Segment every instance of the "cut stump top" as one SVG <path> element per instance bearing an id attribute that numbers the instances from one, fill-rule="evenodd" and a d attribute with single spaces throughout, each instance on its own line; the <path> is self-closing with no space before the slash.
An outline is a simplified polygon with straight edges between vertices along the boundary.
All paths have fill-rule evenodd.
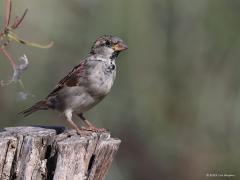
<path id="1" fill-rule="evenodd" d="M 13 179 L 36 180 L 46 179 L 61 180 L 103 180 L 109 168 L 118 149 L 121 142 L 119 139 L 111 138 L 111 137 L 109 132 L 99 133 L 86 131 L 82 136 L 76 134 L 76 131 L 72 130 L 66 130 L 62 127 L 38 127 L 29 126 L 25 127 L 10 127 L 4 128 L 4 130 L 0 132 L 0 176 L 2 180 Z"/>

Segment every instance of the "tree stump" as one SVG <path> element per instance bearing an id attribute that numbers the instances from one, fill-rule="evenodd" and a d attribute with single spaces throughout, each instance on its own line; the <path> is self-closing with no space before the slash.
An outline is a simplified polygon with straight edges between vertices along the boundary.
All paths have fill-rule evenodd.
<path id="1" fill-rule="evenodd" d="M 121 142 L 119 139 L 110 138 L 110 133 L 99 133 L 84 131 L 83 135 L 77 135 L 75 130 L 66 130 L 62 127 L 9 127 L 0 132 L 0 179 L 3 180 L 53 180 L 103 180 L 118 149 Z"/>

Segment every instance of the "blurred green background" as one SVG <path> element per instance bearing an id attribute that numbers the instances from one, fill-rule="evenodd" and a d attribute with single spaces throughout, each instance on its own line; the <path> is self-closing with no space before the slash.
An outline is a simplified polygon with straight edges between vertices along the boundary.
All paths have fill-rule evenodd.
<path id="1" fill-rule="evenodd" d="M 23 24 L 17 33 L 26 39 L 44 44 L 52 40 L 56 43 L 53 47 L 46 50 L 24 46 L 13 43 L 7 48 L 16 59 L 25 53 L 31 62 L 27 71 L 21 76 L 27 90 L 35 96 L 23 101 L 17 100 L 17 93 L 22 90 L 17 83 L 0 89 L 0 112 L 1 116 L 0 127 L 28 125 L 66 125 L 61 116 L 52 111 L 38 112 L 26 118 L 19 117 L 17 113 L 45 96 L 66 73 L 88 53 L 93 42 L 99 35 L 110 34 L 121 36 L 129 47 L 128 51 L 121 54 L 117 61 L 118 67 L 117 78 L 111 93 L 103 102 L 90 111 L 86 115 L 96 126 L 110 129 L 112 136 L 120 138 L 122 142 L 120 149 L 108 175 L 107 180 L 138 180 L 157 179 L 180 180 L 196 180 L 209 179 L 205 174 L 210 173 L 235 175 L 234 179 L 239 179 L 240 155 L 240 145 L 239 141 L 240 131 L 240 84 L 239 80 L 240 72 L 240 0 L 234 0 L 67 0 L 30 0 L 13 1 L 15 15 L 20 15 L 26 7 L 30 9 Z M 11 79 L 11 68 L 7 60 L 0 53 L 0 79 Z M 0 11 L 2 24 L 3 6 L 3 0 L 1 0 Z"/>

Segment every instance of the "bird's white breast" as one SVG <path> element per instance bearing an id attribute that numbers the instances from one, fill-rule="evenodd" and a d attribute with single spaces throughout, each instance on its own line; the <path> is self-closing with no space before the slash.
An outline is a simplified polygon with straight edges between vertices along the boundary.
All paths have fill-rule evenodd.
<path id="1" fill-rule="evenodd" d="M 71 109 L 80 113 L 84 112 L 88 110 L 99 102 L 109 93 L 115 79 L 116 73 L 115 67 L 113 71 L 112 70 L 108 68 L 114 63 L 114 67 L 116 62 L 106 61 L 108 62 L 97 61 L 95 62 L 90 62 L 95 64 L 93 66 L 92 63 L 86 71 L 86 74 L 82 77 L 82 81 L 86 82 L 84 86 L 81 85 L 72 87 L 64 87 L 61 92 L 60 99 L 66 101 L 63 103 L 67 106 L 63 108 L 65 109 Z"/>
<path id="2" fill-rule="evenodd" d="M 103 96 L 107 95 L 109 93 L 115 79 L 116 73 L 115 64 L 114 60 L 112 63 L 109 59 L 109 61 L 101 62 L 96 65 L 91 72 L 89 76 L 90 87 L 89 88 L 92 93 L 96 95 Z M 114 69 L 112 70 L 111 71 L 111 66 L 114 66 Z"/>

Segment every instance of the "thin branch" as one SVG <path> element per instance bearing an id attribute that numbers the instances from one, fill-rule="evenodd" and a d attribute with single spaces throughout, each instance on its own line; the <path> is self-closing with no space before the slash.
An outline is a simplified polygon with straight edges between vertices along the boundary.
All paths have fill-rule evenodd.
<path id="1" fill-rule="evenodd" d="M 15 41 L 24 45 L 26 45 L 39 48 L 49 48 L 53 46 L 53 41 L 50 41 L 48 44 L 44 45 L 43 45 L 36 43 L 28 41 L 25 40 L 19 37 L 17 37 L 19 36 L 11 31 L 8 33 L 8 38 L 11 40 Z"/>
<path id="2" fill-rule="evenodd" d="M 0 53 L 2 53 L 10 63 L 13 70 L 13 72 L 12 79 L 6 82 L 0 81 L 0 86 L 3 86 L 11 84 L 13 82 L 19 82 L 24 90 L 23 85 L 21 81 L 20 76 L 26 69 L 28 66 L 28 61 L 25 55 L 19 59 L 22 60 L 19 65 L 12 57 L 11 54 L 7 51 L 5 47 L 8 46 L 11 41 L 14 41 L 21 44 L 39 48 L 48 48 L 52 47 L 53 43 L 52 41 L 45 45 L 38 44 L 33 42 L 27 41 L 21 38 L 16 34 L 13 31 L 17 29 L 23 22 L 25 18 L 28 11 L 26 8 L 24 12 L 21 16 L 17 16 L 13 21 L 11 21 L 12 11 L 12 1 L 10 0 L 5 0 L 5 7 L 4 5 L 5 10 L 3 22 L 3 28 L 0 32 Z"/>
<path id="3" fill-rule="evenodd" d="M 15 61 L 7 51 L 6 49 L 2 48 L 0 48 L 0 51 L 4 52 L 3 53 L 10 62 L 14 71 L 15 67 L 16 69 L 16 62 Z"/>
<path id="4" fill-rule="evenodd" d="M 19 28 L 18 27 L 22 22 L 26 15 L 28 11 L 28 9 L 25 9 L 24 13 L 23 14 L 19 20 L 19 16 L 18 18 L 17 16 L 12 26 L 10 27 L 13 29 Z"/>
<path id="5" fill-rule="evenodd" d="M 5 0 L 5 12 L 4 21 L 5 25 L 4 23 L 4 28 L 8 27 L 8 26 L 10 22 L 11 16 L 12 4 L 11 0 Z"/>

